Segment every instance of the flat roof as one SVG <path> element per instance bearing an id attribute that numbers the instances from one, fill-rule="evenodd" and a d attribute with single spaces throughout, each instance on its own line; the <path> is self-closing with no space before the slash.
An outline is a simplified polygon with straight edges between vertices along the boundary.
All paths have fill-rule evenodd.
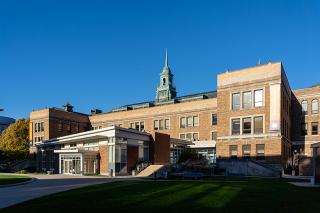
<path id="1" fill-rule="evenodd" d="M 150 134 L 146 132 L 141 132 L 137 130 L 133 129 L 129 129 L 121 127 L 115 126 L 111 126 L 109 127 L 102 128 L 100 129 L 87 131 L 79 133 L 56 138 L 44 141 L 36 144 L 38 146 L 48 145 L 52 144 L 63 143 L 61 144 L 68 143 L 74 143 L 84 141 L 101 139 L 113 136 L 114 135 L 115 137 L 117 131 L 123 132 L 135 135 L 146 136 L 150 137 Z"/>

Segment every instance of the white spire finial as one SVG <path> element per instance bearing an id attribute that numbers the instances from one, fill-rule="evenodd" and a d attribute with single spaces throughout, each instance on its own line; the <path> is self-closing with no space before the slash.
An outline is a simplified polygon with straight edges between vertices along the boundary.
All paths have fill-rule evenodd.
<path id="1" fill-rule="evenodd" d="M 166 53 L 165 62 L 165 66 L 168 67 L 168 51 L 166 47 Z"/>

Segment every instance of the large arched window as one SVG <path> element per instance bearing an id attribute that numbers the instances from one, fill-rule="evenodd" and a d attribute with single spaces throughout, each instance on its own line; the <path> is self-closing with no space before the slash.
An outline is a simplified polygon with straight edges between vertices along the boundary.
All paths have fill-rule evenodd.
<path id="1" fill-rule="evenodd" d="M 301 104 L 302 108 L 302 112 L 303 114 L 307 114 L 308 108 L 308 104 L 306 100 L 304 101 L 302 101 Z"/>
<path id="2" fill-rule="evenodd" d="M 312 101 L 312 114 L 318 114 L 318 109 L 319 109 L 318 105 L 318 101 L 319 100 L 315 99 L 313 100 Z"/>

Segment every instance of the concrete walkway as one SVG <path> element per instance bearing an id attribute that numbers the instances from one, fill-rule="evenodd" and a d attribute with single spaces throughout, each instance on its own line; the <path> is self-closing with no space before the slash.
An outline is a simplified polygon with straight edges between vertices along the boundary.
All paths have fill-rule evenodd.
<path id="1" fill-rule="evenodd" d="M 82 187 L 92 185 L 117 181 L 139 180 L 140 179 L 129 177 L 122 177 L 112 178 L 100 176 L 85 176 L 63 175 L 38 175 L 28 174 L 23 176 L 29 176 L 36 179 L 35 181 L 25 184 L 14 186 L 4 187 L 0 188 L 0 208 L 4 208 L 12 205 L 36 198 L 51 194 L 68 190 Z"/>

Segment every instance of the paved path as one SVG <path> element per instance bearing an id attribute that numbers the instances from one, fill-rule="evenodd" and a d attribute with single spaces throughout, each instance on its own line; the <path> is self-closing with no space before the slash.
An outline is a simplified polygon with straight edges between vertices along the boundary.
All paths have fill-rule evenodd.
<path id="1" fill-rule="evenodd" d="M 3 208 L 29 200 L 51 194 L 68 190 L 78 188 L 85 186 L 98 184 L 111 182 L 118 181 L 139 180 L 137 178 L 127 177 L 112 178 L 96 176 L 84 176 L 62 175 L 26 175 L 37 179 L 32 182 L 27 184 L 0 188 L 0 208 Z"/>

